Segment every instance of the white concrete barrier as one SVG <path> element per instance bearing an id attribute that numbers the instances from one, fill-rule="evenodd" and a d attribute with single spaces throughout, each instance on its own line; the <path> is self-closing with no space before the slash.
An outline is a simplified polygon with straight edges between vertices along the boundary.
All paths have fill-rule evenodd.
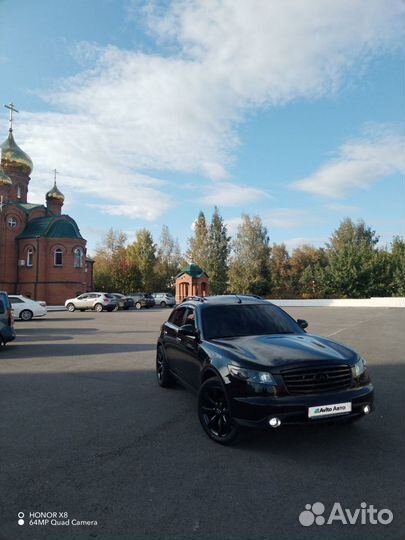
<path id="1" fill-rule="evenodd" d="M 375 298 L 361 299 L 284 299 L 270 299 L 269 301 L 279 306 L 292 307 L 294 306 L 303 307 L 370 307 L 405 308 L 405 297 L 373 297 Z"/>

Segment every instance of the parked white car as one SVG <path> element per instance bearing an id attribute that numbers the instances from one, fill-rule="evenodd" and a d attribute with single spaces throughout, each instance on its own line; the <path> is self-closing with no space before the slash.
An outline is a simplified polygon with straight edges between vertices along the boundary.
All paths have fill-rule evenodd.
<path id="1" fill-rule="evenodd" d="M 47 314 L 46 302 L 42 301 L 35 301 L 22 295 L 9 295 L 9 297 L 14 314 L 14 318 L 19 318 L 24 321 L 28 321 L 35 317 L 41 317 Z"/>

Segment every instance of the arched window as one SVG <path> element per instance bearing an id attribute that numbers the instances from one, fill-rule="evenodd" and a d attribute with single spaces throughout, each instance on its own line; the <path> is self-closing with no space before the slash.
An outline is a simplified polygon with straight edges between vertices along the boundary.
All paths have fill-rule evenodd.
<path id="1" fill-rule="evenodd" d="M 82 268 L 83 266 L 83 250 L 79 247 L 74 249 L 74 267 L 77 268 Z"/>
<path id="2" fill-rule="evenodd" d="M 26 265 L 28 267 L 32 267 L 33 265 L 33 250 L 32 248 L 28 248 L 27 252 Z"/>
<path id="3" fill-rule="evenodd" d="M 63 253 L 62 249 L 58 248 L 54 250 L 54 265 L 57 266 L 63 266 Z"/>
<path id="4" fill-rule="evenodd" d="M 21 199 L 22 195 L 22 193 L 21 186 L 19 185 L 17 185 L 17 198 L 20 199 Z"/>

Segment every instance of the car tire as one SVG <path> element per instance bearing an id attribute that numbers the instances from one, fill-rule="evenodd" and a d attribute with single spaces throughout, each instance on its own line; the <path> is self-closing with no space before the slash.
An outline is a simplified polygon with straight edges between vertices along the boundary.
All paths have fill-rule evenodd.
<path id="1" fill-rule="evenodd" d="M 110 311 L 114 311 L 115 312 L 119 310 L 119 306 L 117 305 Z"/>
<path id="2" fill-rule="evenodd" d="M 21 320 L 26 321 L 30 321 L 33 317 L 33 313 L 31 310 L 25 309 L 21 311 L 19 316 Z"/>
<path id="3" fill-rule="evenodd" d="M 160 303 L 160 307 L 163 308 L 165 308 L 167 305 L 165 301 L 161 301 Z"/>
<path id="4" fill-rule="evenodd" d="M 69 312 L 74 312 L 76 308 L 75 307 L 73 303 L 69 303 L 66 307 Z"/>
<path id="5" fill-rule="evenodd" d="M 139 310 L 143 307 L 142 306 L 140 302 L 136 302 L 135 304 L 135 308 L 138 310 Z"/>
<path id="6" fill-rule="evenodd" d="M 102 312 L 103 310 L 103 305 L 99 303 L 97 303 L 96 305 L 95 303 L 94 310 L 97 312 Z"/>
<path id="7" fill-rule="evenodd" d="M 225 391 L 221 382 L 216 376 L 207 380 L 202 384 L 198 393 L 198 416 L 202 427 L 207 435 L 214 441 L 223 445 L 231 445 L 237 442 L 240 436 L 241 431 L 239 426 L 232 419 L 229 409 L 229 403 Z"/>
<path id="8" fill-rule="evenodd" d="M 162 387 L 165 388 L 173 387 L 175 384 L 175 379 L 168 367 L 164 349 L 162 346 L 158 346 L 156 356 L 156 375 L 158 384 Z"/>

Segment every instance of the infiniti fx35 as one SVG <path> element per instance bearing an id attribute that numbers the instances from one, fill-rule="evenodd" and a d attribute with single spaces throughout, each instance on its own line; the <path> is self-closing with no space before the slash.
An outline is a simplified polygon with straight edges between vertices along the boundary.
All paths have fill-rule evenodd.
<path id="1" fill-rule="evenodd" d="M 198 393 L 198 418 L 206 434 L 215 441 L 224 444 L 233 444 L 244 427 L 271 429 L 286 424 L 311 424 L 336 421 L 353 422 L 373 411 L 373 386 L 369 378 L 366 361 L 352 349 L 326 338 L 307 334 L 304 329 L 308 326 L 305 320 L 296 321 L 280 308 L 256 297 L 229 295 L 187 300 L 175 308 L 167 321 L 162 326 L 157 345 L 156 366 L 157 379 L 160 387 L 171 387 L 177 380 Z"/>

